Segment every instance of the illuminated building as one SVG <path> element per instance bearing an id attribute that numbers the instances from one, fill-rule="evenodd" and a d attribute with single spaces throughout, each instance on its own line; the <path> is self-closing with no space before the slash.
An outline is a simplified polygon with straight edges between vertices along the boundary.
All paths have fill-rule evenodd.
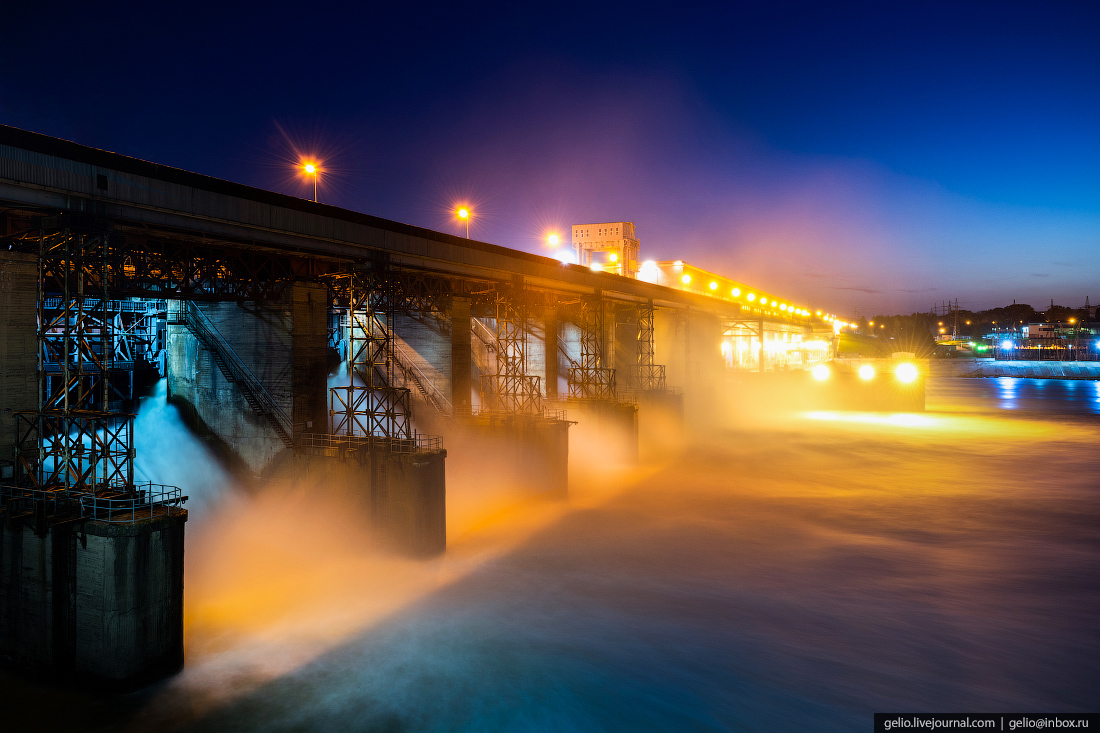
<path id="1" fill-rule="evenodd" d="M 572 244 L 575 251 L 577 264 L 588 267 L 599 266 L 599 270 L 634 278 L 638 271 L 639 242 L 633 222 L 606 222 L 572 226 Z"/>

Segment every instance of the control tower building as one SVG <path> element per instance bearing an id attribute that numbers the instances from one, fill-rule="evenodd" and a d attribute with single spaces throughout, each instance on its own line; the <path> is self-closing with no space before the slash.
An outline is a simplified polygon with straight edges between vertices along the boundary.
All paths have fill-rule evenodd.
<path id="1" fill-rule="evenodd" d="M 572 226 L 572 245 L 575 251 L 578 264 L 629 277 L 635 278 L 639 268 L 639 241 L 636 236 L 634 222 L 607 222 Z"/>

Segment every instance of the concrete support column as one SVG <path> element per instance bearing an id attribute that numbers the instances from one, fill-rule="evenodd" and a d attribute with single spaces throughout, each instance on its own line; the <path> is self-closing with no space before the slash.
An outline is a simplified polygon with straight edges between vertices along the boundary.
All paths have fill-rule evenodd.
<path id="1" fill-rule="evenodd" d="M 599 368 L 613 369 L 615 361 L 615 340 L 614 336 L 615 328 L 615 312 L 611 303 L 601 298 L 598 303 L 602 317 L 603 327 L 599 335 L 602 360 Z"/>
<path id="2" fill-rule="evenodd" d="M 558 400 L 558 311 L 556 307 L 547 307 L 544 312 L 545 365 L 545 395 L 548 400 Z"/>
<path id="3" fill-rule="evenodd" d="M 315 284 L 297 283 L 292 288 L 292 391 L 293 397 L 291 417 L 295 433 L 308 432 L 323 432 L 327 421 L 328 294 L 327 286 Z"/>
<path id="4" fill-rule="evenodd" d="M 765 360 L 764 337 L 764 323 L 761 319 L 757 324 L 759 340 L 759 351 L 758 355 L 759 363 L 759 372 L 762 373 L 765 371 Z"/>
<path id="5" fill-rule="evenodd" d="M 36 392 L 37 344 L 37 259 L 34 255 L 3 251 L 0 255 L 0 479 L 10 478 L 11 464 L 16 439 L 13 411 L 33 410 L 38 407 Z"/>
<path id="6" fill-rule="evenodd" d="M 470 298 L 452 297 L 451 312 L 451 402 L 456 416 L 469 415 L 471 408 L 472 378 L 472 358 L 471 335 L 472 324 Z"/>

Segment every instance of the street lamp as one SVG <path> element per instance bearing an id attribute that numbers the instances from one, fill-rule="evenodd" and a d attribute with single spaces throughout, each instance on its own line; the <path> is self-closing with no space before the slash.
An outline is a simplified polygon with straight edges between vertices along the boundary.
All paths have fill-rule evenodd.
<path id="1" fill-rule="evenodd" d="M 317 196 L 318 178 L 320 173 L 319 168 L 315 163 L 309 162 L 303 164 L 302 169 L 305 174 L 313 178 L 314 186 L 314 201 L 317 202 Z"/>
<path id="2" fill-rule="evenodd" d="M 469 222 L 471 214 L 469 210 L 465 207 L 460 207 L 456 213 L 459 219 L 465 221 L 466 227 L 466 238 L 469 239 Z"/>
<path id="3" fill-rule="evenodd" d="M 548 243 L 550 247 L 556 247 L 559 243 L 559 238 L 557 234 L 550 234 L 547 239 Z"/>

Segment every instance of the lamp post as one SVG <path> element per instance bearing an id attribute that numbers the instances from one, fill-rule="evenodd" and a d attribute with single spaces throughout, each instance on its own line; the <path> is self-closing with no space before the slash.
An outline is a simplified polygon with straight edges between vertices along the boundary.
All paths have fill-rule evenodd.
<path id="1" fill-rule="evenodd" d="M 466 225 L 466 238 L 469 239 L 469 229 L 470 211 L 465 207 L 460 207 L 456 212 L 459 219 L 464 220 Z"/>
<path id="2" fill-rule="evenodd" d="M 302 168 L 305 174 L 313 178 L 314 186 L 314 201 L 317 202 L 319 168 L 313 163 L 305 163 Z"/>

